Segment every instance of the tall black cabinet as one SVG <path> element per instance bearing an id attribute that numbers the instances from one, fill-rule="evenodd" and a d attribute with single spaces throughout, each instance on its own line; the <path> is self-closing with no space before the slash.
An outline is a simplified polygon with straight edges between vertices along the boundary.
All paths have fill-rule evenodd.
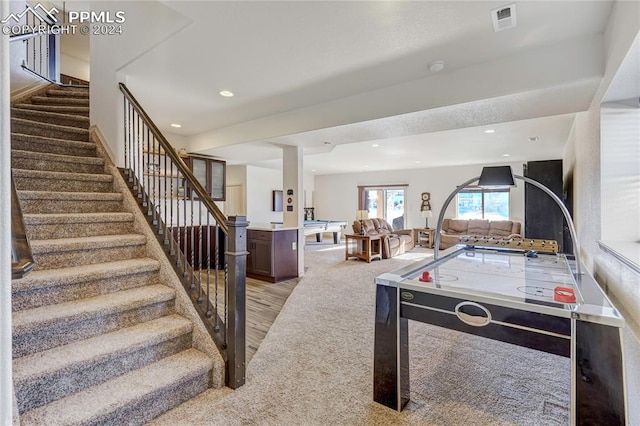
<path id="1" fill-rule="evenodd" d="M 525 188 L 525 228 L 524 237 L 529 238 L 554 240 L 558 242 L 559 252 L 565 252 L 563 233 L 564 217 L 559 207 L 549 195 L 533 185 L 526 183 Z M 562 160 L 549 160 L 545 161 L 532 161 L 524 164 L 524 176 L 532 179 L 544 185 L 562 200 L 563 196 L 563 173 Z"/>

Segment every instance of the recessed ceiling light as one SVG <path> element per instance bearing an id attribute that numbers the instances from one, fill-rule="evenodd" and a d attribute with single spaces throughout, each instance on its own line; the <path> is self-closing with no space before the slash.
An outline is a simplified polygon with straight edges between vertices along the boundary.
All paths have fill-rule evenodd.
<path id="1" fill-rule="evenodd" d="M 326 141 L 322 143 L 325 145 L 331 145 L 331 142 Z"/>
<path id="2" fill-rule="evenodd" d="M 364 165 L 363 168 L 368 168 L 369 166 L 368 165 Z"/>
<path id="3" fill-rule="evenodd" d="M 503 157 L 508 157 L 511 155 L 507 153 L 508 154 L 502 154 Z"/>
<path id="4" fill-rule="evenodd" d="M 234 95 L 234 93 L 230 91 L 226 90 L 222 90 L 224 91 L 220 91 L 219 94 L 224 97 L 233 97 Z"/>
<path id="5" fill-rule="evenodd" d="M 488 129 L 483 132 L 488 134 L 491 133 L 495 133 L 495 130 L 493 129 Z"/>
<path id="6" fill-rule="evenodd" d="M 180 124 L 174 123 L 169 125 L 172 127 L 176 128 L 180 128 L 183 126 Z"/>
<path id="7" fill-rule="evenodd" d="M 373 144 L 370 146 L 375 147 L 379 147 L 379 144 Z"/>
<path id="8" fill-rule="evenodd" d="M 531 142 L 535 142 L 539 140 L 540 139 L 536 136 L 532 137 L 529 137 L 529 141 Z"/>
<path id="9" fill-rule="evenodd" d="M 415 161 L 416 164 L 420 164 L 422 162 L 420 161 Z"/>
<path id="10" fill-rule="evenodd" d="M 316 169 L 312 169 L 312 172 L 316 172 Z"/>

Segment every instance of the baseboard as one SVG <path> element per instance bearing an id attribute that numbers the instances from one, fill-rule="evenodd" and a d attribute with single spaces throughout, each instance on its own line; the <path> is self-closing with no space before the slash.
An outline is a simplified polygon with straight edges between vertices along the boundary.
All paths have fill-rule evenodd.
<path id="1" fill-rule="evenodd" d="M 89 129 L 92 134 L 98 139 L 99 144 L 99 148 L 101 148 L 111 162 L 111 165 L 115 165 L 115 155 L 108 144 L 106 142 L 106 138 L 101 131 L 98 125 L 92 124 Z"/>

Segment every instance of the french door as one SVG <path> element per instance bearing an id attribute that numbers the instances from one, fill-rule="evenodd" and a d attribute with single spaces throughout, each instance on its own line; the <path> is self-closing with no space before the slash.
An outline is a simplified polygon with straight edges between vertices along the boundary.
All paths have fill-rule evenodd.
<path id="1" fill-rule="evenodd" d="M 359 188 L 360 197 L 359 202 L 359 210 L 367 210 L 369 218 L 380 218 L 384 219 L 396 229 L 404 229 L 406 216 L 405 207 L 405 200 L 406 188 L 403 186 L 368 186 Z"/>

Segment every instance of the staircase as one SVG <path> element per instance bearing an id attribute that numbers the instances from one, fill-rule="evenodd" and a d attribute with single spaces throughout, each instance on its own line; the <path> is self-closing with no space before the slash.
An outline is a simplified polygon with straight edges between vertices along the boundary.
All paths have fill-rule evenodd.
<path id="1" fill-rule="evenodd" d="M 15 390 L 21 425 L 142 424 L 207 389 L 212 384 L 224 382 L 218 377 L 224 373 L 212 357 L 194 348 L 194 321 L 176 313 L 176 288 L 166 284 L 166 274 L 161 271 L 161 259 L 153 258 L 151 244 L 158 244 L 140 233 L 132 211 L 126 211 L 124 198 L 131 195 L 114 191 L 114 173 L 109 173 L 89 130 L 89 94 L 87 89 L 50 87 L 46 91 L 12 107 L 12 169 L 36 266 L 33 272 L 25 278 L 12 281 L 13 326 L 13 369 Z"/>

